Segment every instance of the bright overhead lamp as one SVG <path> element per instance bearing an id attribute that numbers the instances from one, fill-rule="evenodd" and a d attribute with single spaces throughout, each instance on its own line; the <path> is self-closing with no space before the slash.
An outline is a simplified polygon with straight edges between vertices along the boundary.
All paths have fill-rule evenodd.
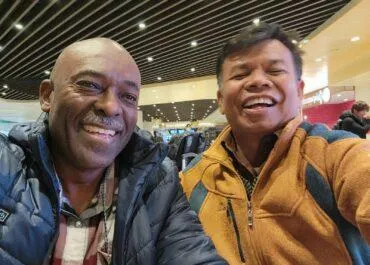
<path id="1" fill-rule="evenodd" d="M 140 107 L 138 105 L 137 109 L 140 110 Z"/>
<path id="2" fill-rule="evenodd" d="M 3 49 L 3 46 L 0 45 L 0 51 L 4 50 Z"/>
<path id="3" fill-rule="evenodd" d="M 193 106 L 196 104 L 192 103 L 192 107 Z"/>
<path id="4" fill-rule="evenodd" d="M 141 29 L 145 29 L 146 28 L 146 24 L 142 22 L 138 24 L 138 27 Z"/>
<path id="5" fill-rule="evenodd" d="M 156 107 L 156 104 L 153 104 L 153 107 Z"/>
<path id="6" fill-rule="evenodd" d="M 356 42 L 360 40 L 360 37 L 359 36 L 355 36 L 351 38 L 351 42 Z"/>
<path id="7" fill-rule="evenodd" d="M 176 109 L 176 106 L 173 106 L 174 109 Z"/>
<path id="8" fill-rule="evenodd" d="M 293 44 L 297 44 L 299 42 L 297 40 L 293 39 L 292 42 Z"/>
<path id="9" fill-rule="evenodd" d="M 150 62 L 152 62 L 154 60 L 153 57 L 149 56 L 148 58 L 147 56 L 147 61 Z"/>
<path id="10" fill-rule="evenodd" d="M 160 81 L 163 79 L 161 77 L 157 77 L 157 80 Z"/>
<path id="11" fill-rule="evenodd" d="M 190 70 L 191 72 L 195 72 L 195 68 L 191 68 Z"/>
<path id="12" fill-rule="evenodd" d="M 22 30 L 24 28 L 22 24 L 18 23 L 14 24 L 14 27 L 19 30 Z"/>
<path id="13" fill-rule="evenodd" d="M 160 109 L 158 109 L 156 110 L 160 112 Z"/>
<path id="14" fill-rule="evenodd" d="M 196 47 L 198 45 L 197 41 L 192 41 L 191 44 L 192 47 Z"/>
<path id="15" fill-rule="evenodd" d="M 50 75 L 51 72 L 48 70 L 46 70 L 45 69 L 44 74 L 49 75 Z"/>
<path id="16" fill-rule="evenodd" d="M 1 94 L 2 96 L 6 96 L 7 93 L 6 92 L 2 92 Z"/>
<path id="17" fill-rule="evenodd" d="M 259 25 L 260 21 L 260 20 L 261 19 L 257 18 L 253 20 L 253 24 L 255 25 Z"/>
<path id="18" fill-rule="evenodd" d="M 9 88 L 8 87 L 8 85 L 4 84 L 3 87 L 5 89 Z"/>

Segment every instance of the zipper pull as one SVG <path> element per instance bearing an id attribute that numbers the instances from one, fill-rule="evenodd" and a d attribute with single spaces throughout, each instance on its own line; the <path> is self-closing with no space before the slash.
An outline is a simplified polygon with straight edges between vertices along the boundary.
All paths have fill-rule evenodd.
<path id="1" fill-rule="evenodd" d="M 248 225 L 251 229 L 253 225 L 253 211 L 252 206 L 250 201 L 248 201 L 247 204 L 247 208 L 248 214 L 247 212 L 248 221 Z"/>

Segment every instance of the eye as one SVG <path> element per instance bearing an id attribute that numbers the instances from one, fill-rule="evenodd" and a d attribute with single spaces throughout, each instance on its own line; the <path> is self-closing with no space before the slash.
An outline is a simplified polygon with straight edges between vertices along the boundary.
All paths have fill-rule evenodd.
<path id="1" fill-rule="evenodd" d="M 249 74 L 245 73 L 242 73 L 244 74 L 238 74 L 233 76 L 232 79 L 237 80 L 241 80 L 247 76 Z"/>
<path id="2" fill-rule="evenodd" d="M 132 104 L 136 105 L 137 101 L 137 96 L 132 94 L 123 94 L 122 97 L 123 100 L 131 104 Z"/>
<path id="3" fill-rule="evenodd" d="M 278 75 L 283 73 L 286 71 L 283 69 L 270 69 L 268 72 L 269 74 L 274 75 Z"/>
<path id="4" fill-rule="evenodd" d="M 102 86 L 99 84 L 98 83 L 86 80 L 81 80 L 74 83 L 81 89 L 88 90 L 99 91 L 103 90 Z"/>

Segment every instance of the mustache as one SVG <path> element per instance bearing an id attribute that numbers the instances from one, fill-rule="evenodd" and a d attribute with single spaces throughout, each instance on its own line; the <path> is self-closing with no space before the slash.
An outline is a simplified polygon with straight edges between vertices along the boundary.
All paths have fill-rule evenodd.
<path id="1" fill-rule="evenodd" d="M 82 123 L 85 124 L 92 125 L 106 129 L 116 131 L 122 131 L 124 128 L 124 123 L 121 117 L 110 117 L 100 114 L 95 113 L 91 111 L 89 111 L 82 120 Z"/>

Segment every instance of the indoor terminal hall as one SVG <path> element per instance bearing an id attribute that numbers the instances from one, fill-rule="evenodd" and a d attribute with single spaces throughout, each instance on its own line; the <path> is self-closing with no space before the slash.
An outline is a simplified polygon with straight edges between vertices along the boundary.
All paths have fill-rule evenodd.
<path id="1" fill-rule="evenodd" d="M 0 265 L 83 265 L 164 264 L 189 265 L 195 264 L 296 265 L 370 265 L 370 15 L 370 0 L 269 0 L 178 0 L 108 1 L 88 0 L 0 0 Z"/>

